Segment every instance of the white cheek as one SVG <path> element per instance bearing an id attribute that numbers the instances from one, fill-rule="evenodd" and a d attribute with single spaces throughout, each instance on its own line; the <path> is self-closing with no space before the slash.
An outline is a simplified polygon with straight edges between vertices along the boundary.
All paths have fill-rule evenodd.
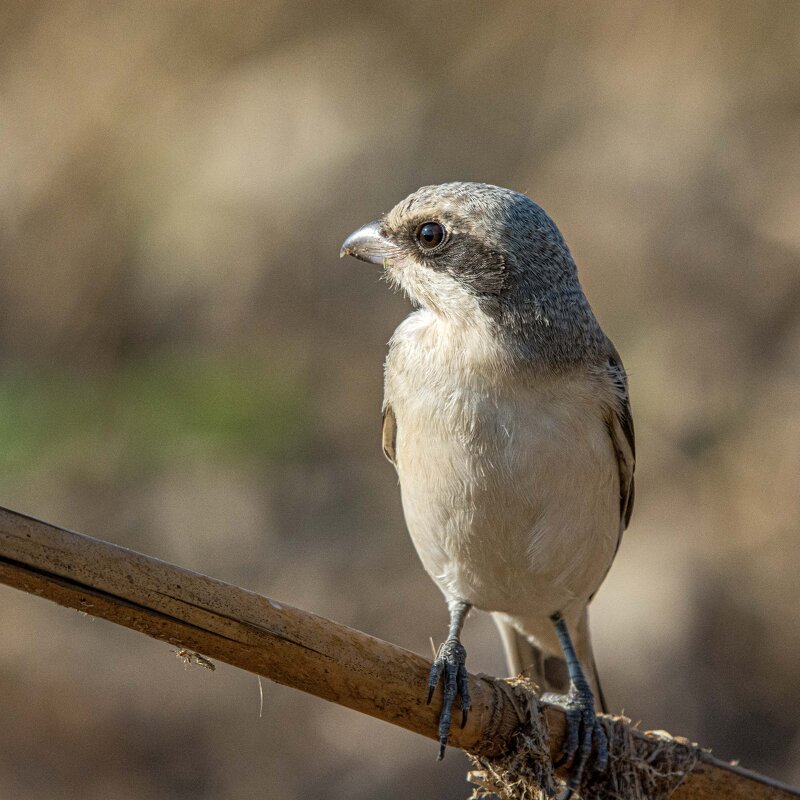
<path id="1" fill-rule="evenodd" d="M 420 264 L 412 259 L 408 258 L 387 264 L 387 278 L 396 284 L 414 301 L 438 314 L 452 319 L 465 321 L 475 318 L 475 314 L 482 313 L 476 297 L 468 291 L 465 287 L 446 272 L 432 269 Z"/>

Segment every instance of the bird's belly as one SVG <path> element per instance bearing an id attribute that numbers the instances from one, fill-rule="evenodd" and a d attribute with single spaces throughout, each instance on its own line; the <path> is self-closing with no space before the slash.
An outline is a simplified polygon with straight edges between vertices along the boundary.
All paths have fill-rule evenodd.
<path id="1" fill-rule="evenodd" d="M 467 600 L 479 608 L 516 615 L 539 616 L 585 603 L 599 586 L 613 559 L 619 531 L 618 478 L 614 453 L 603 419 L 586 405 L 563 398 L 550 399 L 519 392 L 513 397 L 496 399 L 467 398 L 465 403 L 432 404 L 408 405 L 398 419 L 397 459 L 406 522 L 423 564 L 446 595 Z"/>

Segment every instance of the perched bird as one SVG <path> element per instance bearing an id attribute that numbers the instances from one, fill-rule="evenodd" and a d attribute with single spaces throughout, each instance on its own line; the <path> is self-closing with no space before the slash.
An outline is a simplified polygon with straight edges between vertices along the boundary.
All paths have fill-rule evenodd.
<path id="1" fill-rule="evenodd" d="M 449 632 L 431 668 L 428 701 L 440 680 L 445 686 L 439 725 L 441 759 L 447 744 L 454 701 L 459 697 L 464 725 L 469 707 L 465 650 L 459 638 L 471 607 L 493 612 L 512 672 L 525 672 L 543 688 L 555 690 L 567 713 L 568 737 L 562 762 L 574 758 L 565 798 L 577 788 L 594 743 L 599 769 L 608 757 L 605 735 L 595 716 L 595 699 L 603 705 L 589 637 L 587 606 L 609 570 L 631 515 L 634 493 L 634 437 L 626 374 L 615 347 L 601 329 L 580 286 L 575 264 L 561 233 L 545 211 L 524 195 L 501 187 L 475 183 L 451 183 L 420 188 L 378 220 L 365 225 L 346 239 L 339 253 L 383 266 L 388 280 L 403 290 L 417 307 L 393 333 L 385 366 L 382 447 L 398 473 L 405 520 L 423 565 L 444 594 L 450 613 Z"/>

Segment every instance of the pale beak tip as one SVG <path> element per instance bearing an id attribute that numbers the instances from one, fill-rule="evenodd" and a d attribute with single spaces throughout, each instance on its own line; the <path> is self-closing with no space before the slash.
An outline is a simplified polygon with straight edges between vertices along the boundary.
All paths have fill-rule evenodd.
<path id="1" fill-rule="evenodd" d="M 340 258 L 347 256 L 352 256 L 360 260 L 375 264 L 383 265 L 390 245 L 381 232 L 381 223 L 379 219 L 363 226 L 348 236 L 342 245 L 339 254 Z"/>

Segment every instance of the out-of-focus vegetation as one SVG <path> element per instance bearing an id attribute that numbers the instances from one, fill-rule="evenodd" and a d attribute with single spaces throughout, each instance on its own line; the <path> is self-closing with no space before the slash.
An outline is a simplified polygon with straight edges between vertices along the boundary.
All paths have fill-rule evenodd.
<path id="1" fill-rule="evenodd" d="M 6 371 L 0 387 L 0 465 L 6 472 L 95 469 L 98 464 L 122 478 L 134 477 L 198 458 L 235 462 L 247 459 L 269 463 L 297 457 L 309 439 L 308 403 L 302 389 L 303 375 L 289 366 L 237 354 L 229 358 L 209 357 L 197 351 L 126 360 L 117 367 L 78 375 L 62 367 L 50 368 L 20 365 Z"/>
<path id="2" fill-rule="evenodd" d="M 598 657 L 611 703 L 649 726 L 666 727 L 785 780 L 800 782 L 800 625 L 800 225 L 800 6 L 782 2 L 614 3 L 387 3 L 178 2 L 165 4 L 7 1 L 0 15 L 0 503 L 253 588 L 423 652 L 445 631 L 446 612 L 404 532 L 394 473 L 379 451 L 381 364 L 387 338 L 408 309 L 368 266 L 336 258 L 343 237 L 420 185 L 455 179 L 485 180 L 526 191 L 554 216 L 572 247 L 588 296 L 629 367 L 638 443 L 637 506 L 615 566 L 592 608 Z M 166 646 L 4 589 L 0 620 L 0 795 L 14 798 L 465 797 L 464 759 L 455 752 L 438 765 L 429 742 L 267 683 L 262 718 L 256 678 L 227 669 L 186 669 Z M 503 672 L 499 643 L 487 617 L 475 615 L 465 633 L 472 670 Z"/>

